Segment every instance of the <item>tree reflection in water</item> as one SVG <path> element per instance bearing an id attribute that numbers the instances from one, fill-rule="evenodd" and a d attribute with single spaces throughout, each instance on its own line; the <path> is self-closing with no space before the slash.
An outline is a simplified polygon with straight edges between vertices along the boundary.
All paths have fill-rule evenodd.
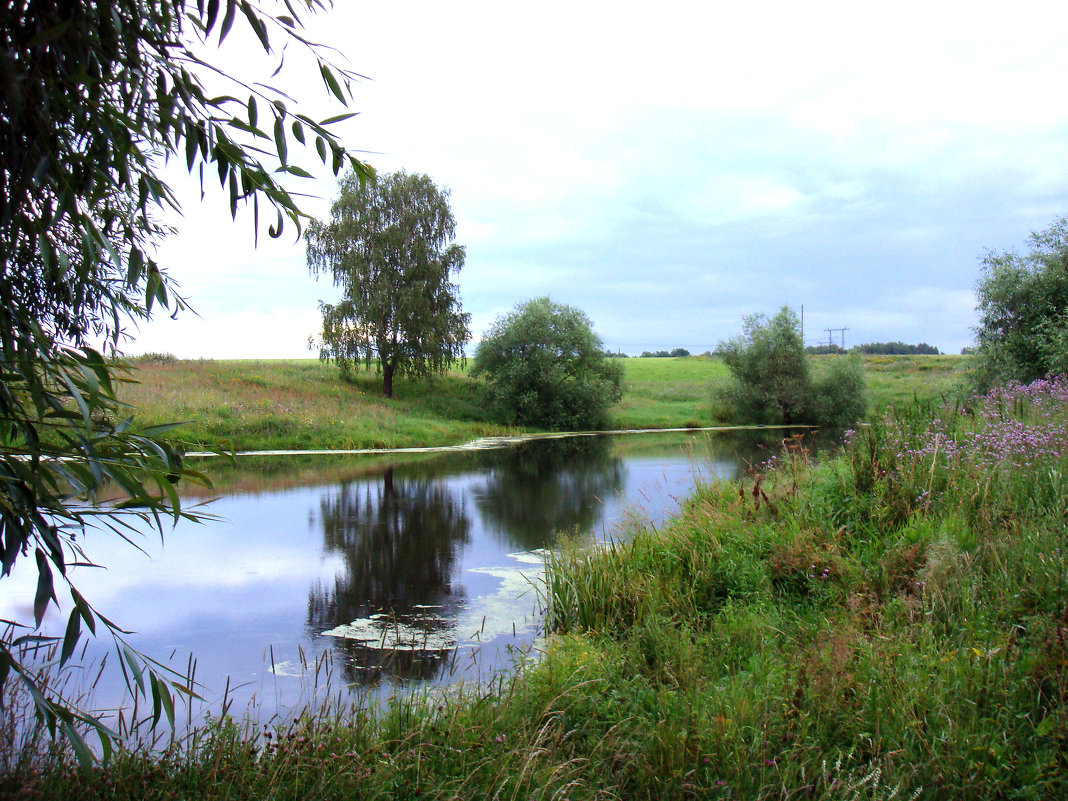
<path id="1" fill-rule="evenodd" d="M 329 585 L 312 587 L 308 607 L 309 626 L 316 634 L 334 630 L 338 645 L 346 652 L 346 673 L 351 681 L 373 684 L 383 679 L 433 679 L 453 651 L 455 620 L 463 601 L 463 590 L 452 581 L 459 553 L 470 537 L 471 521 L 445 482 L 424 477 L 400 478 L 389 467 L 380 481 L 344 482 L 322 499 L 320 506 L 325 552 L 341 555 L 346 569 Z"/>
<path id="2" fill-rule="evenodd" d="M 533 550 L 552 546 L 557 534 L 563 532 L 585 532 L 595 529 L 604 518 L 604 500 L 621 492 L 626 474 L 623 460 L 612 454 L 610 437 L 577 437 L 567 439 L 532 441 L 491 454 L 484 484 L 473 492 L 475 502 L 486 527 L 507 539 L 508 546 L 520 550 Z"/>
<path id="3" fill-rule="evenodd" d="M 314 585 L 309 595 L 308 620 L 312 634 L 330 633 L 345 654 L 346 676 L 355 683 L 372 684 L 385 680 L 434 680 L 457 655 L 457 646 L 477 646 L 469 631 L 459 632 L 467 602 L 461 582 L 462 552 L 471 541 L 475 525 L 466 510 L 478 510 L 477 532 L 490 537 L 510 552 L 524 552 L 553 546 L 557 532 L 591 531 L 605 518 L 604 500 L 620 495 L 627 471 L 622 461 L 611 453 L 607 437 L 532 442 L 482 455 L 481 469 L 464 459 L 445 472 L 423 464 L 390 469 L 379 479 L 344 482 L 332 489 L 319 504 L 325 553 L 341 555 L 345 569 L 330 583 Z M 532 569 L 521 559 L 513 565 L 475 568 L 504 579 Z M 478 654 L 463 654 L 464 667 L 468 658 L 478 660 Z M 474 506 L 469 506 L 464 494 L 469 492 Z"/>

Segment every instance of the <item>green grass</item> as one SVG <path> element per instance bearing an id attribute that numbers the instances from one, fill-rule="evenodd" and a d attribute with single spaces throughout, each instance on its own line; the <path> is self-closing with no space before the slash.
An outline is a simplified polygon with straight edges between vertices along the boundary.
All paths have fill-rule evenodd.
<path id="1" fill-rule="evenodd" d="M 889 407 L 905 405 L 917 401 L 935 401 L 954 394 L 967 372 L 971 357 L 958 355 L 941 355 L 937 356 L 921 355 L 871 355 L 862 357 L 865 367 L 868 388 L 872 399 L 872 408 L 878 414 Z M 816 369 L 834 356 L 810 356 Z"/>
<path id="2" fill-rule="evenodd" d="M 385 448 L 456 444 L 483 436 L 502 435 L 515 432 L 488 420 L 480 403 L 476 386 L 459 371 L 428 381 L 396 380 L 394 400 L 381 397 L 380 380 L 373 371 L 358 370 L 346 379 L 337 368 L 312 359 L 257 361 L 184 361 L 138 364 L 132 375 L 138 383 L 128 384 L 119 396 L 138 410 L 138 419 L 147 425 L 176 421 L 188 421 L 175 435 L 199 447 L 246 450 L 262 449 Z"/>
<path id="3" fill-rule="evenodd" d="M 267 739 L 231 721 L 216 722 L 160 754 L 121 751 L 107 768 L 78 774 L 68 754 L 31 758 L 3 752 L 0 796 L 109 799 L 485 798 L 580 799 L 720 798 L 725 799 L 1064 798 L 1068 789 L 1068 453 L 1064 451 L 1068 382 L 1015 391 L 962 410 L 928 403 L 902 408 L 859 431 L 840 455 L 814 463 L 796 446 L 740 485 L 712 483 L 699 487 L 674 520 L 603 549 L 566 547 L 552 558 L 545 591 L 553 635 L 542 656 L 516 679 L 446 697 L 403 701 L 381 716 L 334 707 L 278 725 Z"/>
<path id="4" fill-rule="evenodd" d="M 373 370 L 358 370 L 346 378 L 333 366 L 312 359 L 259 361 L 148 361 L 137 364 L 132 375 L 138 381 L 123 388 L 121 398 L 135 406 L 144 425 L 189 421 L 173 435 L 196 447 L 245 450 L 262 449 L 383 448 L 457 444 L 483 436 L 519 433 L 490 421 L 477 384 L 459 369 L 432 381 L 397 379 L 393 401 L 380 396 L 380 380 Z M 612 412 L 616 428 L 676 428 L 728 423 L 729 416 L 715 400 L 717 390 L 728 383 L 730 375 L 721 361 L 705 357 L 625 359 L 625 395 Z M 918 399 L 934 399 L 952 390 L 967 362 L 965 357 L 873 356 L 864 358 L 873 410 Z M 833 357 L 810 357 L 816 375 Z"/>
<path id="5" fill-rule="evenodd" d="M 729 372 L 720 360 L 702 357 L 679 358 L 631 358 L 622 360 L 625 370 L 625 393 L 622 401 L 613 409 L 617 428 L 662 428 L 715 425 L 720 421 L 715 412 L 712 397 L 713 387 L 728 380 Z"/>

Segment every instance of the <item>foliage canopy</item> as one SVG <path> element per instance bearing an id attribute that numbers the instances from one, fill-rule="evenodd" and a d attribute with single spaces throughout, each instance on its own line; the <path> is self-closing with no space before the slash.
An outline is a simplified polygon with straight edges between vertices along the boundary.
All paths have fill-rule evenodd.
<path id="1" fill-rule="evenodd" d="M 717 351 L 736 380 L 734 402 L 740 416 L 755 422 L 774 423 L 799 423 L 806 414 L 811 393 L 811 382 L 797 315 L 790 309 L 784 306 L 770 321 L 762 314 L 748 315 L 743 320 L 743 335 L 721 344 Z"/>
<path id="2" fill-rule="evenodd" d="M 1021 256 L 1013 252 L 990 253 L 983 260 L 983 274 L 977 286 L 979 325 L 976 330 L 978 377 L 981 389 L 1012 380 L 1024 383 L 1053 374 L 1068 373 L 1068 216 L 1056 220 L 1044 231 L 1031 233 L 1029 252 Z"/>
<path id="3" fill-rule="evenodd" d="M 249 202 L 258 228 L 261 202 L 276 213 L 269 234 L 279 236 L 286 221 L 299 225 L 303 215 L 281 177 L 312 175 L 290 159 L 290 142 L 313 145 L 320 160 L 336 174 L 345 166 L 368 172 L 328 128 L 350 114 L 318 121 L 291 109 L 281 91 L 228 76 L 200 54 L 223 42 L 237 19 L 244 21 L 265 53 L 281 60 L 281 44 L 294 43 L 314 60 L 327 90 L 344 104 L 351 98 L 351 74 L 332 67 L 318 46 L 302 37 L 299 14 L 323 9 L 325 0 L 285 0 L 285 13 L 266 13 L 249 0 L 110 0 L 80 3 L 10 2 L 0 7 L 0 271 L 0 552 L 3 577 L 28 556 L 38 575 L 32 622 L 11 621 L 14 634 L 0 638 L 0 683 L 20 679 L 51 733 L 62 729 L 84 763 L 92 758 L 79 732 L 83 724 L 96 728 L 106 756 L 113 731 L 39 684 L 20 656 L 20 646 L 40 640 L 35 630 L 61 590 L 69 591 L 71 612 L 58 649 L 60 666 L 69 661 L 84 628 L 111 632 L 135 692 L 152 698 L 153 722 L 174 714 L 167 672 L 129 649 L 118 626 L 99 615 L 71 582 L 68 567 L 83 558 L 77 536 L 87 524 L 107 527 L 129 539 L 127 512 L 160 529 L 184 513 L 174 485 L 180 478 L 206 479 L 183 465 L 180 452 L 152 438 L 161 430 L 136 431 L 130 410 L 115 398 L 120 367 L 91 345 L 103 341 L 116 352 L 128 321 L 148 318 L 154 307 L 185 308 L 152 253 L 165 231 L 154 215 L 179 203 L 159 171 L 167 158 L 181 160 L 189 171 L 217 177 L 233 211 Z M 211 73 L 244 97 L 210 94 L 201 76 Z M 118 504 L 103 509 L 96 504 L 105 485 L 121 494 Z"/>
<path id="4" fill-rule="evenodd" d="M 393 397 L 393 375 L 425 376 L 444 372 L 452 361 L 463 357 L 463 347 L 469 339 L 469 314 L 462 313 L 457 287 L 449 278 L 463 267 L 465 248 L 453 243 L 456 224 L 448 203 L 449 190 L 439 190 L 428 176 L 401 171 L 370 180 L 355 171 L 344 176 L 328 222 L 312 221 L 307 231 L 307 262 L 313 275 L 329 273 L 345 295 L 337 304 L 322 303 L 321 359 L 336 361 L 344 371 L 357 360 L 376 361 L 383 376 L 383 395 Z"/>
<path id="5" fill-rule="evenodd" d="M 745 316 L 742 336 L 720 344 L 717 351 L 735 379 L 728 392 L 738 420 L 766 424 L 813 424 L 837 427 L 855 422 L 866 412 L 867 398 L 862 367 L 857 359 L 843 356 L 833 359 L 827 376 L 817 382 L 813 380 L 805 354 L 798 316 L 785 305 L 771 320 L 760 314 Z"/>
<path id="6" fill-rule="evenodd" d="M 619 361 L 604 358 L 601 339 L 594 333 L 588 316 L 577 308 L 552 302 L 547 296 L 520 304 L 509 314 L 496 320 L 477 347 L 471 375 L 487 379 L 491 404 L 504 423 L 564 430 L 598 429 L 607 425 L 609 408 L 622 398 L 623 368 Z"/>

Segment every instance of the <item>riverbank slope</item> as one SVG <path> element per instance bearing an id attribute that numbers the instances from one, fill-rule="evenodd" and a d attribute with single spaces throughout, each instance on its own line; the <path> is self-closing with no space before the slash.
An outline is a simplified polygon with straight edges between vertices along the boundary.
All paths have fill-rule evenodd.
<path id="1" fill-rule="evenodd" d="M 523 433 L 490 421 L 480 397 L 479 384 L 458 369 L 431 382 L 397 379 L 393 401 L 380 396 L 380 380 L 372 370 L 360 370 L 345 378 L 336 367 L 313 360 L 226 361 L 162 359 L 136 362 L 120 397 L 138 410 L 138 417 L 145 425 L 189 421 L 172 435 L 195 447 L 243 450 L 389 448 L 459 444 L 480 437 Z M 632 358 L 623 360 L 626 373 L 625 396 L 612 412 L 616 428 L 670 428 L 715 425 L 725 422 L 724 412 L 714 401 L 715 391 L 730 379 L 721 361 L 702 357 L 681 358 Z M 953 386 L 967 362 L 960 356 L 884 356 L 864 358 L 874 409 L 917 398 L 935 398 Z M 816 374 L 835 357 L 810 357 Z"/>

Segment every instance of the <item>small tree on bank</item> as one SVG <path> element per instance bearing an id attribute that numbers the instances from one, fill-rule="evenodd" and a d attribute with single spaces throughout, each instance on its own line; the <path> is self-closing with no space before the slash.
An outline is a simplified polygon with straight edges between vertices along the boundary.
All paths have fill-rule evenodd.
<path id="1" fill-rule="evenodd" d="M 546 296 L 518 305 L 513 312 L 496 320 L 477 347 L 471 376 L 486 378 L 491 403 L 498 417 L 505 423 L 565 430 L 597 429 L 607 425 L 609 408 L 622 398 L 623 368 L 620 361 L 605 359 L 601 339 L 593 332 L 591 322 L 585 313 L 573 307 L 554 303 Z"/>
<path id="2" fill-rule="evenodd" d="M 868 403 L 862 365 L 856 357 L 833 360 L 828 374 L 818 381 L 812 379 L 801 336 L 799 318 L 790 308 L 784 307 L 770 321 L 762 315 L 750 315 L 745 318 L 742 336 L 720 344 L 717 353 L 724 361 L 735 381 L 726 393 L 739 421 L 768 424 L 811 424 L 839 427 L 853 423 L 864 415 Z"/>
<path id="3" fill-rule="evenodd" d="M 743 321 L 743 335 L 720 344 L 717 353 L 723 360 L 734 378 L 733 402 L 741 418 L 763 423 L 798 423 L 805 417 L 811 393 L 811 383 L 797 316 L 790 308 L 784 307 L 770 322 L 763 314 L 747 315 Z"/>
<path id="4" fill-rule="evenodd" d="M 977 285 L 978 307 L 980 322 L 976 330 L 977 379 L 981 389 L 1012 380 L 1027 383 L 1051 373 L 1068 373 L 1068 217 L 1061 217 L 1044 231 L 1032 233 L 1030 239 L 1031 251 L 1022 256 L 1015 253 L 989 253 L 983 261 L 983 276 Z"/>
<path id="5" fill-rule="evenodd" d="M 382 375 L 382 395 L 392 398 L 395 375 L 427 376 L 445 372 L 452 361 L 462 358 L 464 345 L 469 339 L 469 314 L 462 313 L 457 286 L 449 279 L 464 266 L 465 249 L 453 243 L 456 225 L 448 203 L 449 190 L 440 190 L 428 176 L 401 171 L 366 181 L 353 172 L 343 178 L 328 222 L 312 221 L 306 234 L 308 267 L 315 277 L 328 272 L 336 285 L 344 290 L 344 298 L 336 304 L 321 303 L 323 322 L 319 353 L 323 360 L 334 360 L 344 372 L 362 358 L 369 366 L 375 360 Z"/>

